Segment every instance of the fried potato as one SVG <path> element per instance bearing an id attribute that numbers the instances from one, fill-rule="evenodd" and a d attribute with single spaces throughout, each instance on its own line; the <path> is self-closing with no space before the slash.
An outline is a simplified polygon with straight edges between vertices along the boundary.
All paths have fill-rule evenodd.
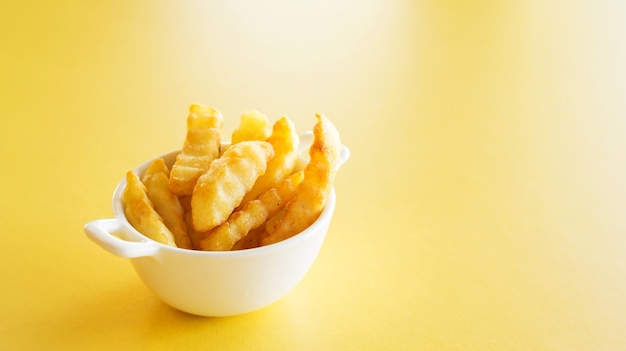
<path id="1" fill-rule="evenodd" d="M 241 250 L 259 247 L 260 245 L 260 241 L 259 236 L 264 232 L 264 227 L 262 226 L 252 230 L 241 239 L 234 244 L 231 251 Z"/>
<path id="2" fill-rule="evenodd" d="M 193 223 L 192 212 L 184 212 L 184 219 L 187 226 L 188 231 L 188 235 L 192 244 L 193 249 L 200 249 L 200 243 L 203 238 L 209 233 L 207 232 L 201 232 L 194 229 Z"/>
<path id="3" fill-rule="evenodd" d="M 272 128 L 267 116 L 256 110 L 248 110 L 242 114 L 238 128 L 232 132 L 231 144 L 235 144 L 244 141 L 259 140 L 264 141 L 271 135 Z"/>
<path id="4" fill-rule="evenodd" d="M 261 239 L 262 239 L 269 235 L 273 233 L 276 227 L 276 225 L 284 216 L 285 212 L 285 208 L 284 208 L 267 220 L 265 224 L 265 231 L 259 235 Z"/>
<path id="5" fill-rule="evenodd" d="M 231 146 L 218 158 L 212 162 L 209 168 L 198 180 L 192 194 L 191 202 L 193 225 L 196 231 L 207 231 L 224 222 L 235 208 L 240 204 L 244 196 L 252 187 L 259 176 L 265 173 L 268 160 L 272 158 L 274 154 L 273 148 L 269 143 L 262 141 L 243 141 Z"/>
<path id="6" fill-rule="evenodd" d="M 191 242 L 187 233 L 187 227 L 183 217 L 184 211 L 177 196 L 172 193 L 169 189 L 169 171 L 163 159 L 155 159 L 149 166 L 143 174 L 142 181 L 146 188 L 146 193 L 148 197 L 153 204 L 155 210 L 162 218 L 164 223 L 173 235 L 177 247 L 188 249 L 192 248 Z"/>
<path id="7" fill-rule="evenodd" d="M 205 106 L 196 104 L 192 104 L 189 109 L 189 114 L 187 118 L 187 134 L 181 152 L 177 157 L 171 171 L 169 182 L 170 191 L 177 195 L 191 195 L 197 179 L 208 169 L 211 162 L 219 156 L 221 139 L 220 135 L 223 122 L 223 118 L 221 112 L 209 106 Z"/>
<path id="8" fill-rule="evenodd" d="M 296 132 L 293 122 L 286 117 L 282 117 L 273 125 L 272 134 L 268 137 L 266 141 L 271 144 L 274 150 L 275 154 L 273 158 L 269 160 L 265 174 L 258 178 L 253 187 L 246 195 L 242 201 L 242 205 L 256 198 L 261 194 L 292 173 L 295 167 L 298 156 L 297 154 L 299 143 L 299 137 Z"/>
<path id="9" fill-rule="evenodd" d="M 243 206 L 241 210 L 234 212 L 225 222 L 211 230 L 206 237 L 201 240 L 200 247 L 203 250 L 218 251 L 228 251 L 250 231 L 259 227 L 269 218 L 281 210 L 294 194 L 295 189 L 299 185 L 303 178 L 303 171 L 296 173 L 289 177 L 279 181 L 276 187 L 272 188 L 261 194 L 258 198 L 247 203 Z"/>
<path id="10" fill-rule="evenodd" d="M 262 245 L 267 245 L 284 240 L 304 230 L 316 220 L 321 212 L 332 189 L 332 184 L 339 166 L 339 158 L 341 150 L 341 143 L 338 131 L 329 119 L 317 113 L 317 122 L 313 129 L 314 139 L 309 151 L 310 159 L 304 170 L 304 179 L 297 189 L 294 198 L 285 206 L 285 214 L 276 224 L 273 232 L 262 239 Z"/>
<path id="11" fill-rule="evenodd" d="M 137 175 L 133 171 L 128 171 L 126 175 L 127 184 L 123 195 L 124 205 L 124 212 L 129 223 L 138 231 L 151 239 L 164 244 L 172 246 L 176 246 L 173 235 L 154 208 L 146 193 L 146 188 Z"/>
<path id="12" fill-rule="evenodd" d="M 179 202 L 181 205 L 185 213 L 191 211 L 191 195 L 185 195 L 183 196 L 178 196 Z"/>

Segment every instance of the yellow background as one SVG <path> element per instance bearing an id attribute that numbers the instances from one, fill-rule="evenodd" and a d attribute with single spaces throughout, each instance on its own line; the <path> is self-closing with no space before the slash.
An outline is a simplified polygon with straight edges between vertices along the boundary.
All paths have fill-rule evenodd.
<path id="1" fill-rule="evenodd" d="M 0 344 L 12 350 L 260 349 L 265 350 L 626 350 L 626 5 L 620 1 L 434 1 L 223 1 L 4 1 L 0 7 L 0 163 Z M 338 203 L 327 241 L 309 274 L 287 297 L 260 311 L 230 318 L 201 318 L 181 313 L 161 303 L 141 283 L 128 261 L 105 252 L 86 238 L 81 227 L 92 219 L 112 217 L 110 195 L 127 170 L 156 155 L 179 148 L 184 138 L 187 107 L 192 101 L 214 105 L 225 115 L 224 137 L 228 138 L 243 111 L 255 107 L 274 119 L 288 114 L 301 132 L 312 128 L 316 111 L 332 118 L 353 155 L 335 179 Z"/>

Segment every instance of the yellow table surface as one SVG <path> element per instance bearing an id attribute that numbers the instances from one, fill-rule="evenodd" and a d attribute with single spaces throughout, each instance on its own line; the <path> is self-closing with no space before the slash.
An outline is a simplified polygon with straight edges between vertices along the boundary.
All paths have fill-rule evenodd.
<path id="1" fill-rule="evenodd" d="M 13 1 L 0 4 L 0 162 L 0 343 L 8 350 L 218 350 L 626 350 L 626 5 L 620 1 L 310 1 L 270 1 Z M 316 111 L 333 119 L 353 155 L 336 178 L 337 208 L 327 239 L 314 266 L 302 282 L 283 299 L 257 312 L 228 318 L 203 318 L 176 311 L 158 300 L 139 280 L 128 260 L 111 255 L 87 239 L 81 227 L 90 220 L 112 217 L 111 193 L 126 171 L 154 156 L 182 146 L 187 108 L 193 101 L 213 105 L 225 114 L 223 137 L 229 138 L 244 110 L 257 108 L 273 120 L 287 114 L 301 132 L 312 128 Z"/>

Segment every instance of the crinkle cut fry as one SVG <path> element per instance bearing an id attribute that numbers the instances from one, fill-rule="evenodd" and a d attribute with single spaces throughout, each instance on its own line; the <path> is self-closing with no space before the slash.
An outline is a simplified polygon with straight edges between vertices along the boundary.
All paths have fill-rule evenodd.
<path id="1" fill-rule="evenodd" d="M 278 182 L 275 187 L 268 190 L 262 194 L 256 199 L 245 204 L 242 209 L 233 213 L 228 220 L 212 230 L 208 234 L 201 242 L 201 249 L 213 251 L 227 251 L 232 249 L 234 245 L 251 231 L 259 227 L 269 218 L 281 210 L 294 194 L 294 191 L 303 179 L 303 172 L 300 171 Z"/>
<path id="2" fill-rule="evenodd" d="M 265 234 L 261 245 L 267 245 L 284 240 L 304 230 L 315 221 L 323 209 L 327 198 L 330 193 L 335 176 L 339 166 L 339 158 L 341 150 L 341 141 L 337 130 L 330 120 L 317 113 L 317 122 L 313 129 L 314 139 L 309 151 L 310 159 L 304 170 L 304 179 L 297 189 L 294 197 L 286 206 L 284 216 L 277 222 L 273 232 Z"/>
<path id="3" fill-rule="evenodd" d="M 153 205 L 147 196 L 145 186 L 134 172 L 128 171 L 126 175 L 127 184 L 123 194 L 124 206 L 124 212 L 129 223 L 139 232 L 155 241 L 171 246 L 176 246 L 172 233 L 166 226 L 160 216 L 154 209 Z"/>
<path id="4" fill-rule="evenodd" d="M 221 112 L 209 106 L 204 106 L 196 104 L 192 104 L 189 109 L 189 114 L 187 118 L 187 134 L 181 152 L 177 157 L 170 174 L 170 190 L 175 194 L 180 196 L 185 195 L 191 195 L 197 179 L 207 170 L 211 162 L 219 156 L 221 139 L 220 135 L 223 122 L 223 118 Z"/>
<path id="5" fill-rule="evenodd" d="M 299 137 L 292 122 L 284 116 L 275 122 L 272 128 L 272 133 L 266 141 L 273 146 L 275 154 L 273 158 L 269 160 L 265 174 L 259 177 L 250 191 L 245 196 L 242 202 L 244 204 L 256 198 L 261 194 L 275 185 L 277 182 L 291 174 L 294 170 L 298 156 L 297 154 L 299 143 Z"/>
<path id="6" fill-rule="evenodd" d="M 257 178 L 265 172 L 268 160 L 274 155 L 273 147 L 268 143 L 263 141 L 244 141 L 230 146 L 220 157 L 212 162 L 208 170 L 198 180 L 192 194 L 191 202 L 193 225 L 196 231 L 202 232 L 210 230 L 225 221 L 235 208 L 239 206 L 244 196 L 252 187 Z"/>
<path id="7" fill-rule="evenodd" d="M 265 141 L 271 135 L 271 126 L 268 117 L 264 114 L 256 110 L 247 110 L 241 116 L 239 126 L 233 132 L 231 138 L 231 144 L 235 144 L 242 141 L 258 140 Z"/>
<path id="8" fill-rule="evenodd" d="M 169 171 L 163 159 L 160 158 L 153 161 L 146 170 L 141 178 L 146 188 L 147 195 L 153 204 L 154 208 L 173 235 L 177 247 L 188 249 L 193 248 L 187 232 L 187 227 L 184 218 L 184 211 L 177 196 L 170 191 L 169 186 Z"/>

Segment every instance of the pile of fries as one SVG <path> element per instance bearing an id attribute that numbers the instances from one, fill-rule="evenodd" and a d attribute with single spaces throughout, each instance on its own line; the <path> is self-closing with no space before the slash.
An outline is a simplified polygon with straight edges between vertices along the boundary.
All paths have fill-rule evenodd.
<path id="1" fill-rule="evenodd" d="M 339 166 L 341 143 L 338 131 L 328 118 L 317 114 L 313 132 L 314 140 L 309 149 L 309 160 L 302 166 L 297 155 L 300 141 L 292 121 L 284 116 L 271 125 L 266 115 L 254 110 L 245 112 L 241 117 L 239 127 L 232 133 L 231 144 L 222 149 L 221 134 L 224 117 L 216 108 L 192 103 L 187 120 L 187 134 L 182 148 L 170 170 L 162 158 L 154 160 L 141 177 L 132 171 L 127 172 L 123 198 L 125 215 L 132 226 L 147 237 L 167 245 L 188 249 L 211 251 L 224 251 L 245 249 L 268 245 L 287 239 L 301 232 L 314 222 L 323 210 Z"/>

